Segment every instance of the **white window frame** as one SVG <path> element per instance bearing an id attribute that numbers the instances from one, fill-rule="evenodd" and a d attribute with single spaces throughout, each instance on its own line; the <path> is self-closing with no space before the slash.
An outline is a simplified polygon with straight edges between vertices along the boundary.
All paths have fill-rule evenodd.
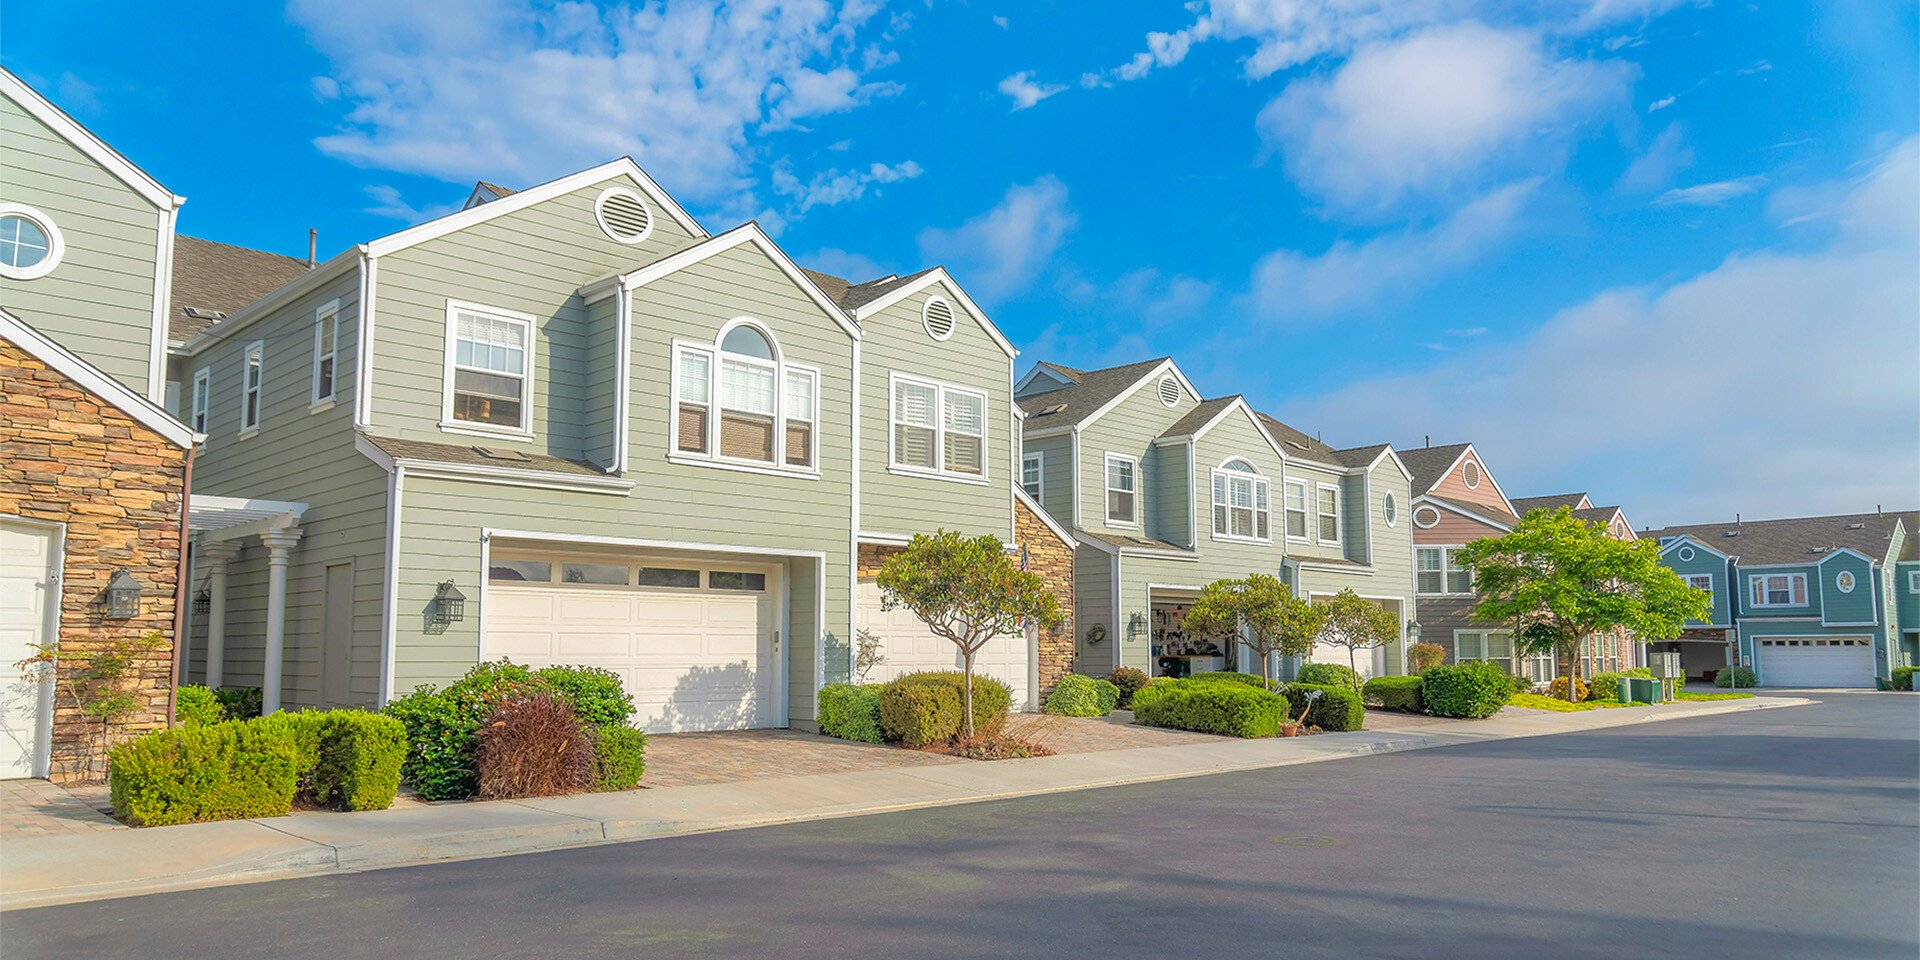
<path id="1" fill-rule="evenodd" d="M 1272 533 L 1271 482 L 1243 457 L 1231 457 L 1210 471 L 1209 480 L 1212 539 L 1220 541 L 1267 544 L 1273 543 Z M 1232 534 L 1232 511 L 1239 508 L 1232 507 L 1232 487 L 1235 482 L 1245 482 L 1248 486 L 1250 524 L 1256 533 L 1250 536 Z M 1226 500 L 1220 500 L 1219 480 L 1226 480 Z M 1228 465 L 1236 462 L 1247 465 L 1247 471 L 1230 469 Z M 1264 516 L 1268 536 L 1262 537 L 1257 534 Z M 1223 507 L 1228 511 L 1223 526 L 1220 512 Z M 1263 498 L 1266 504 L 1265 509 L 1259 506 Z"/>
<path id="2" fill-rule="evenodd" d="M 1811 598 L 1808 590 L 1807 573 L 1765 573 L 1748 575 L 1748 606 L 1754 609 L 1781 608 L 1800 608 L 1809 606 Z M 1782 578 L 1787 581 L 1786 590 L 1789 598 L 1787 602 L 1770 602 L 1767 598 L 1771 591 L 1765 582 L 1771 578 Z M 1801 600 L 1795 603 L 1792 599 L 1796 591 L 1796 584 Z"/>
<path id="3" fill-rule="evenodd" d="M 1851 594 L 1857 585 L 1858 579 L 1852 571 L 1842 570 L 1836 573 L 1834 580 L 1836 590 L 1843 594 Z"/>
<path id="4" fill-rule="evenodd" d="M 1495 629 L 1467 629 L 1454 631 L 1453 638 L 1454 644 L 1453 657 L 1455 663 L 1478 661 L 1496 663 L 1511 672 L 1515 652 L 1512 643 L 1511 631 Z M 1493 636 L 1500 636 L 1506 639 L 1508 654 L 1502 657 L 1495 657 L 1490 654 L 1490 643 Z M 1477 655 L 1469 657 L 1461 655 L 1461 644 L 1465 637 L 1473 637 L 1478 645 Z"/>
<path id="5" fill-rule="evenodd" d="M 264 417 L 264 340 L 256 340 L 247 344 L 242 353 L 241 373 L 240 436 L 244 438 L 257 434 Z M 250 402 L 252 418 L 249 422 Z M 257 376 L 253 373 L 257 369 Z"/>
<path id="6" fill-rule="evenodd" d="M 1290 493 L 1297 489 L 1300 493 L 1302 525 L 1302 535 L 1292 534 L 1290 524 L 1286 528 L 1286 539 L 1293 542 L 1310 543 L 1312 529 L 1310 525 L 1314 506 L 1310 501 L 1308 483 L 1304 480 L 1296 480 L 1288 479 L 1283 482 L 1283 493 Z M 1283 524 L 1288 524 L 1288 519 L 1291 509 L 1283 495 L 1282 512 Z"/>
<path id="7" fill-rule="evenodd" d="M 1103 516 L 1108 526 L 1139 528 L 1142 511 L 1141 478 L 1138 457 L 1114 452 L 1106 452 L 1102 462 L 1103 500 Z M 1113 519 L 1111 496 L 1116 492 L 1132 494 L 1132 517 L 1126 520 Z M 1129 466 L 1132 490 L 1123 490 L 1111 485 L 1110 465 L 1117 461 L 1125 463 Z"/>
<path id="8" fill-rule="evenodd" d="M 1341 490 L 1338 484 L 1316 483 L 1314 492 L 1315 496 L 1312 506 L 1312 513 L 1314 521 L 1313 533 L 1316 543 L 1341 545 L 1344 532 L 1344 524 L 1341 516 L 1342 500 Z M 1321 510 L 1319 493 L 1330 490 L 1334 495 L 1334 505 L 1331 515 Z M 1320 522 L 1329 516 L 1333 517 L 1335 524 L 1335 535 L 1330 538 L 1321 536 L 1324 525 Z"/>
<path id="9" fill-rule="evenodd" d="M 337 393 L 340 368 L 338 361 L 340 328 L 339 317 L 339 301 L 335 299 L 323 305 L 316 310 L 313 328 L 313 351 L 310 410 L 316 412 L 332 406 Z M 331 363 L 331 373 L 326 392 L 321 393 L 321 370 L 323 361 Z M 322 351 L 323 331 L 328 323 L 332 324 L 332 348 Z"/>
<path id="10" fill-rule="evenodd" d="M 1711 574 L 1684 574 L 1683 579 L 1690 587 L 1706 591 L 1711 595 L 1714 591 L 1713 584 L 1713 578 Z"/>
<path id="11" fill-rule="evenodd" d="M 1446 548 L 1441 546 L 1418 545 L 1415 549 L 1415 564 L 1414 571 L 1416 596 L 1446 596 Z M 1438 590 L 1431 591 L 1421 588 L 1421 576 L 1429 573 L 1438 578 Z M 1421 565 L 1422 555 L 1433 555 L 1438 560 L 1438 565 L 1430 570 Z"/>
<path id="12" fill-rule="evenodd" d="M 211 399 L 210 367 L 201 367 L 194 373 L 189 400 L 189 425 L 197 433 L 205 434 L 209 423 Z"/>
<path id="13" fill-rule="evenodd" d="M 29 281 L 46 276 L 59 266 L 64 256 L 65 248 L 64 236 L 54 219 L 43 211 L 27 205 L 10 202 L 0 202 L 0 217 L 12 216 L 31 221 L 42 230 L 48 241 L 48 254 L 39 262 L 27 267 L 0 266 L 0 277 L 18 281 Z"/>
<path id="14" fill-rule="evenodd" d="M 449 299 L 446 306 L 443 369 L 443 392 L 440 428 L 443 432 L 524 440 L 533 440 L 532 421 L 537 375 L 537 320 L 533 315 Z M 457 343 L 457 314 L 462 312 L 483 316 L 489 319 L 519 324 L 524 327 L 526 336 L 524 349 L 520 424 L 516 426 L 494 425 L 455 419 L 453 412 Z M 497 371 L 475 369 L 479 372 L 499 375 Z"/>
<path id="15" fill-rule="evenodd" d="M 820 478 L 821 386 L 824 380 L 819 367 L 789 360 L 768 325 L 749 317 L 737 317 L 722 326 L 711 343 L 676 339 L 671 342 L 666 414 L 668 425 L 667 460 L 678 464 L 711 467 L 736 471 L 816 479 Z M 720 347 L 729 333 L 740 326 L 749 326 L 766 339 L 776 359 L 767 361 L 735 354 L 730 356 L 769 366 L 775 371 L 773 462 L 721 455 L 720 446 L 722 360 L 728 356 Z M 707 420 L 704 453 L 680 450 L 679 411 L 681 388 L 681 358 L 688 354 L 702 355 L 708 360 Z M 789 418 L 809 422 L 809 462 L 806 467 L 786 464 L 787 425 Z M 810 377 L 812 409 L 804 412 L 788 410 L 787 381 L 789 373 Z"/>
<path id="16" fill-rule="evenodd" d="M 1043 503 L 1045 484 L 1045 450 L 1022 454 L 1020 483 L 1022 487 L 1036 503 Z M 1029 464 L 1033 466 L 1035 479 L 1032 490 L 1027 490 L 1026 474 Z"/>
<path id="17" fill-rule="evenodd" d="M 992 417 L 988 394 L 982 390 L 912 374 L 893 372 L 889 375 L 888 402 L 888 470 L 892 474 L 987 486 L 990 482 L 992 450 L 990 437 Z M 901 386 L 908 384 L 934 390 L 934 441 L 935 467 L 931 469 L 901 462 L 898 454 L 897 433 L 900 422 L 897 418 L 897 396 Z M 946 466 L 947 404 L 950 394 L 974 397 L 981 406 L 981 472 L 976 474 L 952 470 Z"/>
<path id="18" fill-rule="evenodd" d="M 1908 573 L 1908 593 L 1920 594 L 1920 570 L 1910 570 Z"/>
<path id="19" fill-rule="evenodd" d="M 1457 564 L 1454 559 L 1462 547 L 1451 547 L 1444 550 L 1442 572 L 1448 596 L 1474 596 L 1473 581 L 1473 572 L 1463 564 Z M 1457 573 L 1465 576 L 1465 590 L 1454 590 L 1453 576 Z"/>
<path id="20" fill-rule="evenodd" d="M 1388 491 L 1383 496 L 1382 500 L 1383 520 L 1390 529 L 1396 526 L 1399 514 L 1399 507 L 1396 496 L 1392 491 Z"/>

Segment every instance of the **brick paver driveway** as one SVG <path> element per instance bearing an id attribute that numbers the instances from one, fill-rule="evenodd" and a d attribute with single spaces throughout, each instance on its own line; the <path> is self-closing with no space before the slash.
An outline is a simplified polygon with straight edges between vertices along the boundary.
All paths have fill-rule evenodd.
<path id="1" fill-rule="evenodd" d="M 72 791 L 45 780 L 33 779 L 0 780 L 0 840 L 124 829 L 128 827 L 95 808 L 107 806 L 105 785 L 75 787 Z"/>

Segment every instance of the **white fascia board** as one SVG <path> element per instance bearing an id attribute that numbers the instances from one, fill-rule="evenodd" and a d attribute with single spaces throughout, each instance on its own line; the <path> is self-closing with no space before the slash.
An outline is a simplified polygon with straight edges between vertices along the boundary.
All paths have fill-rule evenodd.
<path id="1" fill-rule="evenodd" d="M 161 210 L 173 210 L 184 204 L 186 199 L 169 191 L 155 179 L 4 67 L 0 67 L 0 92 L 17 103 L 32 116 Z"/>
<path id="2" fill-rule="evenodd" d="M 243 309 L 186 340 L 179 348 L 184 355 L 192 356 L 225 339 L 322 284 L 343 275 L 349 267 L 357 267 L 366 248 L 354 246 L 287 282 Z"/>
<path id="3" fill-rule="evenodd" d="M 205 435 L 192 430 L 150 399 L 132 390 L 50 339 L 5 309 L 0 309 L 0 334 L 38 360 L 119 409 L 133 419 L 182 449 L 189 449 L 205 439 Z"/>
<path id="4" fill-rule="evenodd" d="M 1451 474 L 1469 455 L 1473 456 L 1480 467 L 1483 480 L 1492 483 L 1496 492 L 1502 497 L 1503 504 L 1508 512 L 1518 515 L 1510 499 L 1491 472 L 1485 467 L 1484 458 L 1477 452 L 1472 443 L 1468 443 L 1459 455 L 1440 475 L 1442 479 Z"/>
<path id="5" fill-rule="evenodd" d="M 1816 562 L 1815 566 L 1823 566 L 1828 562 L 1843 554 L 1852 555 L 1876 567 L 1880 563 L 1867 555 L 1849 547 L 1841 547 L 1828 553 Z"/>
<path id="6" fill-rule="evenodd" d="M 861 332 L 845 311 L 822 291 L 804 272 L 764 231 L 756 222 L 750 221 L 745 224 L 622 276 L 619 283 L 628 292 L 746 243 L 754 243 L 853 340 L 860 340 Z"/>
<path id="7" fill-rule="evenodd" d="M 1503 531 L 1510 531 L 1512 527 L 1504 522 L 1463 508 L 1450 502 L 1426 495 L 1422 495 L 1415 498 L 1414 505 L 1428 505 L 1438 509 L 1443 509 L 1488 525 Z"/>
<path id="8" fill-rule="evenodd" d="M 1044 363 L 1036 363 L 1035 367 L 1025 376 L 1016 383 L 1014 388 L 1016 393 L 1024 389 L 1037 377 L 1043 375 L 1057 383 L 1062 387 L 1071 386 L 1074 382 L 1063 375 L 1048 369 Z"/>
<path id="9" fill-rule="evenodd" d="M 1060 524 L 1039 504 L 1017 484 L 1013 488 L 1015 498 L 1030 509 L 1049 529 L 1062 543 L 1072 549 L 1078 541 L 1064 526 Z"/>
<path id="10" fill-rule="evenodd" d="M 1073 425 L 1075 429 L 1083 428 L 1093 423 L 1137 392 L 1150 380 L 1156 380 L 1161 376 L 1170 372 L 1182 386 L 1196 401 L 1200 401 L 1200 395 L 1171 358 L 1144 373 L 1133 383 L 1105 404 Z"/>
<path id="11" fill-rule="evenodd" d="M 1663 556 L 1683 545 L 1690 545 L 1696 548 L 1713 554 L 1723 560 L 1731 559 L 1728 555 L 1709 546 L 1699 541 L 1692 534 L 1679 534 L 1668 544 L 1659 550 L 1659 554 Z"/>
<path id="12" fill-rule="evenodd" d="M 1018 352 L 979 306 L 947 272 L 944 267 L 936 267 L 922 277 L 856 309 L 854 315 L 855 321 L 863 321 L 887 309 L 904 299 L 937 283 L 944 283 L 959 300 L 980 327 L 1010 359 L 1018 356 Z"/>
<path id="13" fill-rule="evenodd" d="M 631 158 L 624 157 L 504 197 L 471 207 L 369 242 L 366 247 L 371 257 L 382 257 L 489 220 L 525 209 L 551 199 L 614 177 L 626 176 L 651 200 L 660 205 L 670 217 L 699 239 L 711 235 L 649 177 Z"/>

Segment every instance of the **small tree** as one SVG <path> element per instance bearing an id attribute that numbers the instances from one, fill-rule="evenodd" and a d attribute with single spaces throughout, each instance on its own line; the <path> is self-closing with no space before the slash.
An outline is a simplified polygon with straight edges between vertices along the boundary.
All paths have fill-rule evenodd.
<path id="1" fill-rule="evenodd" d="M 1345 648 L 1349 651 L 1349 666 L 1357 677 L 1357 650 L 1374 649 L 1392 643 L 1398 638 L 1399 626 L 1396 617 L 1384 608 L 1359 596 L 1351 588 L 1343 590 L 1317 608 L 1322 612 L 1318 642 Z"/>
<path id="2" fill-rule="evenodd" d="M 83 775 L 88 780 L 96 779 L 108 748 L 113 746 L 115 727 L 139 711 L 146 701 L 135 692 L 142 658 L 167 646 L 165 636 L 155 629 L 137 638 L 125 637 L 89 643 L 63 652 L 58 639 L 34 646 L 33 654 L 15 663 L 24 682 L 39 684 L 50 674 L 55 677 L 55 698 L 65 698 L 79 714 L 98 722 L 87 729 L 89 743 Z"/>
<path id="3" fill-rule="evenodd" d="M 884 610 L 909 609 L 935 633 L 958 646 L 963 663 L 966 736 L 973 737 L 973 667 L 976 654 L 995 636 L 1014 633 L 1027 621 L 1049 630 L 1064 620 L 1058 602 L 1038 575 L 1022 569 L 998 538 L 990 535 L 971 537 L 943 529 L 932 535 L 919 534 L 883 564 L 877 578 Z"/>
<path id="4" fill-rule="evenodd" d="M 1255 573 L 1243 579 L 1223 579 L 1207 585 L 1189 609 L 1184 622 L 1186 631 L 1234 637 L 1260 658 L 1263 680 L 1272 687 L 1271 655 L 1304 656 L 1310 653 L 1320 624 L 1320 610 L 1296 596 L 1274 576 Z"/>
<path id="5" fill-rule="evenodd" d="M 1579 644 L 1591 635 L 1624 631 L 1642 642 L 1677 638 L 1687 620 L 1703 620 L 1709 615 L 1710 594 L 1687 585 L 1677 574 L 1660 563 L 1656 542 L 1619 540 L 1609 535 L 1605 526 L 1576 519 L 1567 507 L 1551 512 L 1536 509 L 1507 534 L 1470 543 L 1461 552 L 1461 562 L 1472 570 L 1478 601 L 1472 613 L 1477 619 L 1511 624 L 1516 648 L 1524 655 L 1554 652 L 1562 663 L 1567 696 L 1572 699 L 1579 674 Z"/>
<path id="6" fill-rule="evenodd" d="M 855 653 L 854 668 L 856 682 L 865 683 L 867 675 L 871 670 L 885 663 L 887 658 L 883 651 L 881 642 L 869 629 L 861 628 L 855 631 Z"/>

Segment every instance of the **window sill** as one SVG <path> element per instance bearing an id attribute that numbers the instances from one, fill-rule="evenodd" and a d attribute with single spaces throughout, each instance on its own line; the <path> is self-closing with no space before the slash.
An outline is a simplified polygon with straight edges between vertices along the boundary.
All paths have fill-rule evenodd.
<path id="1" fill-rule="evenodd" d="M 984 475 L 959 474 L 942 471 L 933 471 L 890 465 L 887 472 L 894 475 L 977 485 L 989 485 L 992 481 Z"/>
<path id="2" fill-rule="evenodd" d="M 668 462 L 680 465 L 711 468 L 769 476 L 808 480 L 819 480 L 823 477 L 818 471 L 742 462 L 729 461 L 682 454 L 668 454 L 666 458 Z"/>
<path id="3" fill-rule="evenodd" d="M 1212 540 L 1221 542 L 1272 546 L 1274 542 L 1271 538 L 1264 539 L 1255 537 L 1242 537 L 1215 533 L 1210 536 Z"/>
<path id="4" fill-rule="evenodd" d="M 531 431 L 508 428 L 491 428 L 463 422 L 442 420 L 438 425 L 442 432 L 471 436 L 510 440 L 531 441 L 536 437 Z"/>
<path id="5" fill-rule="evenodd" d="M 1132 522 L 1120 520 L 1106 519 L 1105 524 L 1110 527 L 1137 530 L 1141 528 L 1140 522 Z"/>
<path id="6" fill-rule="evenodd" d="M 238 432 L 237 438 L 243 440 L 257 436 L 260 431 L 258 425 L 248 428 L 244 428 Z"/>
<path id="7" fill-rule="evenodd" d="M 308 410 L 310 414 L 316 414 L 325 412 L 334 408 L 336 404 L 336 398 L 330 396 L 313 402 L 309 405 Z"/>

